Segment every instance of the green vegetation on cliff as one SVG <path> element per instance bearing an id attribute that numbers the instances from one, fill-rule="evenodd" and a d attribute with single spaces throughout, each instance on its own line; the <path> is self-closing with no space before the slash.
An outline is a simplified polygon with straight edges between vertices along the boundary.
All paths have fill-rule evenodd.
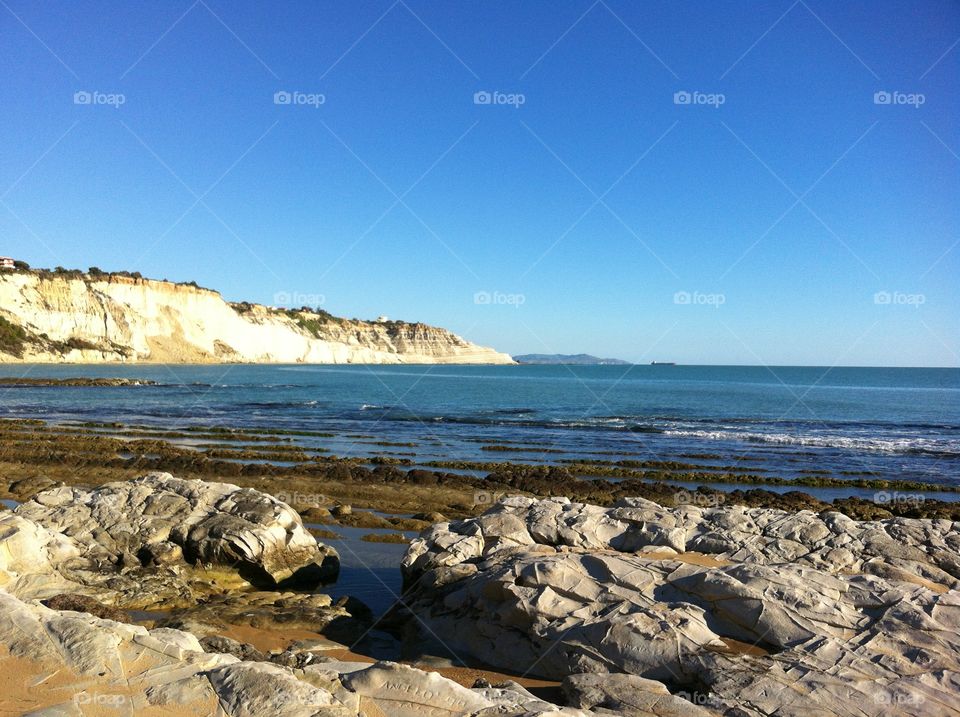
<path id="1" fill-rule="evenodd" d="M 122 278 L 146 281 L 159 281 L 180 286 L 187 286 L 208 291 L 214 290 L 200 286 L 196 281 L 173 282 L 167 279 L 151 279 L 136 271 L 132 272 L 124 270 L 112 271 L 105 271 L 95 266 L 90 267 L 85 271 L 78 269 L 69 269 L 58 265 L 52 269 L 42 268 L 31 268 L 28 263 L 21 261 L 15 261 L 13 269 L 6 270 L 7 273 L 22 273 L 31 274 L 44 278 L 55 278 L 76 279 L 88 281 L 93 280 L 109 280 L 113 278 Z"/>
<path id="2" fill-rule="evenodd" d="M 0 317 L 0 352 L 7 353 L 19 358 L 22 357 L 24 345 L 30 336 L 23 327 L 13 323 L 1 316 Z"/>

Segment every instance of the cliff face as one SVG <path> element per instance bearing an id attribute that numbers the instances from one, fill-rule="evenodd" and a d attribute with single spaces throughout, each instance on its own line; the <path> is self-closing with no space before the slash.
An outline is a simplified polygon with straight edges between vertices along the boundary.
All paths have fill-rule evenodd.
<path id="1" fill-rule="evenodd" d="M 264 363 L 513 363 L 509 356 L 469 342 L 448 331 L 418 323 L 350 321 L 321 313 L 278 310 L 259 305 L 226 303 L 218 292 L 187 285 L 118 276 L 60 275 L 45 273 L 0 271 L 0 362 L 159 362 L 180 363 L 225 362 Z"/>

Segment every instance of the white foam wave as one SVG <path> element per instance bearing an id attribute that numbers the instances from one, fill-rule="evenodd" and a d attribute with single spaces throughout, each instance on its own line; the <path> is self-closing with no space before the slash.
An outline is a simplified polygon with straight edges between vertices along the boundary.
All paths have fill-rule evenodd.
<path id="1" fill-rule="evenodd" d="M 889 453 L 925 453 L 933 455 L 947 455 L 960 456 L 960 445 L 955 441 L 942 441 L 920 438 L 876 438 L 830 435 L 799 435 L 779 433 L 764 433 L 721 430 L 665 430 L 665 436 L 691 437 L 712 440 L 734 440 L 761 443 L 874 451 Z"/>

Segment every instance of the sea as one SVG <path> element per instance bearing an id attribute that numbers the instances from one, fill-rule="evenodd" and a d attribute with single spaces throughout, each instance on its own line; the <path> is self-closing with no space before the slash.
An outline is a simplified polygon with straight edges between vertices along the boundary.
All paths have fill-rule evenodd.
<path id="1" fill-rule="evenodd" d="M 33 377 L 120 377 L 152 380 L 159 384 L 128 387 L 0 387 L 0 416 L 39 418 L 54 422 L 105 421 L 162 427 L 213 426 L 303 430 L 333 433 L 332 438 L 301 438 L 338 456 L 401 456 L 416 466 L 437 462 L 569 463 L 573 461 L 668 461 L 787 479 L 819 475 L 837 478 L 914 480 L 954 486 L 960 484 L 960 368 L 898 368 L 635 365 L 631 366 L 517 365 L 512 366 L 418 365 L 16 365 L 3 373 Z M 859 494 L 842 488 L 807 490 L 823 497 Z M 960 494 L 943 493 L 943 499 L 960 498 Z M 509 448 L 493 452 L 492 444 Z"/>

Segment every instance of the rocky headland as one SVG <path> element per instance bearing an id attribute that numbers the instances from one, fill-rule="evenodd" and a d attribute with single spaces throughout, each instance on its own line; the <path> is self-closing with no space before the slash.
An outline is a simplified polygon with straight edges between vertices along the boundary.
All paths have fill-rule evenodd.
<path id="1" fill-rule="evenodd" d="M 218 292 L 191 284 L 145 279 L 138 275 L 72 271 L 0 270 L 0 363 L 32 362 L 277 363 L 448 363 L 513 364 L 510 356 L 472 343 L 444 329 L 418 323 L 342 319 L 315 308 L 286 309 L 248 303 L 227 303 Z"/>

